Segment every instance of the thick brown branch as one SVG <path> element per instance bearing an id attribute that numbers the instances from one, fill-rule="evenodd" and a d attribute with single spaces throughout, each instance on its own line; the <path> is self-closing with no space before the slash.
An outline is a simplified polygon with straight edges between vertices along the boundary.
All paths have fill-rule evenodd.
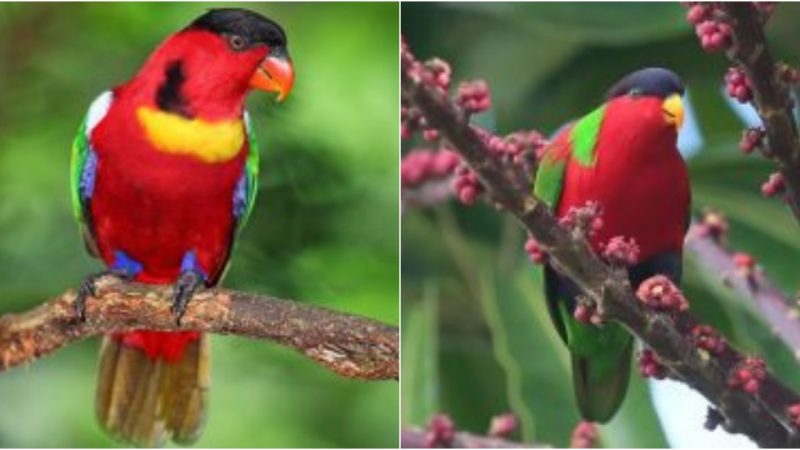
<path id="1" fill-rule="evenodd" d="M 788 87 L 781 79 L 778 68 L 767 46 L 761 21 L 761 16 L 751 2 L 722 2 L 721 6 L 730 20 L 734 44 L 728 52 L 729 58 L 740 65 L 749 79 L 754 96 L 753 104 L 764 125 L 770 151 L 775 157 L 787 188 L 786 198 L 796 218 L 800 221 L 800 142 L 797 128 L 792 115 L 793 106 Z"/>
<path id="2" fill-rule="evenodd" d="M 771 376 L 762 381 L 760 392 L 752 395 L 729 387 L 728 378 L 745 356 L 730 348 L 715 358 L 697 348 L 691 338 L 692 320 L 683 314 L 678 321 L 644 307 L 631 290 L 624 272 L 615 270 L 603 263 L 593 252 L 584 239 L 574 236 L 561 226 L 545 204 L 530 194 L 498 159 L 494 158 L 470 126 L 464 113 L 440 91 L 432 88 L 413 76 L 413 62 L 408 58 L 402 58 L 402 90 L 404 98 L 423 113 L 428 125 L 439 130 L 452 144 L 479 177 L 493 199 L 517 218 L 522 225 L 546 251 L 555 265 L 578 284 L 599 306 L 606 318 L 621 323 L 657 353 L 660 361 L 678 377 L 701 393 L 715 405 L 727 419 L 727 428 L 735 432 L 744 433 L 760 445 L 770 447 L 797 446 L 798 436 L 787 414 L 787 406 L 800 402 L 800 397 Z"/>
<path id="3" fill-rule="evenodd" d="M 292 348 L 342 376 L 370 380 L 398 379 L 398 359 L 399 345 L 397 328 L 362 317 L 336 312 L 316 306 L 267 296 L 222 289 L 205 290 L 194 296 L 179 327 L 170 309 L 171 288 L 121 282 L 110 276 L 97 282 L 98 297 L 89 299 L 86 306 L 86 322 L 78 321 L 74 311 L 75 292 L 70 291 L 28 312 L 0 316 L 0 371 L 29 361 L 52 352 L 80 339 L 103 334 L 138 329 L 163 330 L 195 330 L 212 333 L 237 335 L 267 340 Z"/>
<path id="4" fill-rule="evenodd" d="M 773 331 L 794 353 L 796 357 L 800 360 L 800 312 L 796 306 L 792 306 L 791 301 L 783 292 L 774 285 L 762 271 L 753 270 L 743 275 L 741 268 L 737 268 L 734 258 L 734 254 L 720 242 L 704 233 L 695 224 L 687 235 L 686 248 L 700 265 L 713 273 L 720 274 L 725 277 L 723 281 L 745 299 L 750 299 L 755 307 Z"/>

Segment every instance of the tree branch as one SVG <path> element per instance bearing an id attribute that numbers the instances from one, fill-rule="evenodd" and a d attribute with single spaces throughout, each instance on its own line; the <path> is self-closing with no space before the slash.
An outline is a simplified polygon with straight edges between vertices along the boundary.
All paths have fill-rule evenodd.
<path id="1" fill-rule="evenodd" d="M 86 305 L 86 322 L 79 321 L 74 311 L 75 292 L 69 291 L 30 311 L 0 316 L 0 372 L 55 351 L 77 340 L 102 334 L 141 329 L 170 331 L 191 330 L 221 334 L 232 334 L 271 341 L 294 349 L 341 376 L 369 380 L 398 379 L 398 359 L 399 345 L 397 328 L 372 320 L 294 301 L 223 289 L 211 289 L 198 292 L 189 304 L 181 326 L 177 326 L 174 314 L 170 311 L 172 288 L 123 282 L 110 276 L 97 281 L 97 298 L 90 298 Z"/>
<path id="2" fill-rule="evenodd" d="M 743 268 L 738 266 L 735 260 L 735 254 L 718 239 L 703 230 L 704 224 L 694 224 L 687 235 L 685 248 L 694 255 L 696 261 L 707 270 L 718 274 L 722 274 L 724 283 L 732 288 L 742 297 L 750 300 L 774 332 L 794 353 L 796 357 L 800 360 L 800 311 L 795 307 L 791 306 L 789 298 L 779 289 L 772 282 L 763 272 L 754 268 Z"/>
<path id="3" fill-rule="evenodd" d="M 786 198 L 797 220 L 800 221 L 800 142 L 796 125 L 792 113 L 793 106 L 788 87 L 781 79 L 780 73 L 768 48 L 761 21 L 761 15 L 751 2 L 721 2 L 720 6 L 729 18 L 732 34 L 733 44 L 727 53 L 729 59 L 739 64 L 744 71 L 750 83 L 754 96 L 753 104 L 764 125 L 771 155 L 776 159 L 787 189 Z"/>
<path id="4" fill-rule="evenodd" d="M 787 412 L 789 406 L 800 402 L 800 397 L 768 374 L 757 393 L 751 394 L 728 386 L 729 377 L 744 360 L 744 356 L 728 346 L 719 356 L 712 356 L 697 348 L 691 337 L 694 322 L 684 313 L 675 319 L 646 307 L 633 293 L 623 270 L 616 270 L 602 262 L 593 252 L 586 241 L 562 228 L 547 206 L 522 185 L 509 166 L 494 157 L 469 123 L 468 116 L 441 91 L 424 82 L 417 63 L 408 52 L 402 56 L 402 93 L 406 102 L 419 109 L 430 127 L 439 130 L 466 162 L 478 175 L 489 195 L 503 208 L 515 216 L 521 224 L 537 241 L 549 256 L 552 263 L 579 286 L 587 296 L 596 302 L 606 319 L 621 323 L 657 353 L 660 361 L 678 377 L 709 399 L 727 419 L 726 428 L 734 432 L 744 433 L 761 446 L 782 447 L 798 445 L 798 435 Z"/>

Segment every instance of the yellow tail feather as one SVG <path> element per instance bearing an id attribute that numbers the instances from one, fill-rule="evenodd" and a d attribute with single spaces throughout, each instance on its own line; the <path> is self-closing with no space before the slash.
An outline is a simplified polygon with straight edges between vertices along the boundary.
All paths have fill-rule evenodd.
<path id="1" fill-rule="evenodd" d="M 181 444 L 190 444 L 200 436 L 205 420 L 205 413 L 210 382 L 208 337 L 204 335 L 199 340 L 189 343 L 179 361 L 167 363 L 161 358 L 152 359 L 139 349 L 121 344 L 118 340 L 105 336 L 102 343 L 96 397 L 96 412 L 100 424 L 115 438 L 137 446 L 148 447 L 162 446 L 170 439 Z"/>

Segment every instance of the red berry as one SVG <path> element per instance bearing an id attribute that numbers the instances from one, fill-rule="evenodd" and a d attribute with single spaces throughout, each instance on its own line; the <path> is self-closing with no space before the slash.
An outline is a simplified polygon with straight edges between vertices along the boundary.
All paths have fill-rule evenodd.
<path id="1" fill-rule="evenodd" d="M 785 190 L 785 184 L 783 176 L 780 172 L 775 172 L 770 175 L 768 179 L 761 187 L 762 194 L 767 197 L 772 197 L 779 194 L 783 193 Z"/>
<path id="2" fill-rule="evenodd" d="M 645 304 L 656 310 L 661 310 L 674 313 L 684 311 L 688 309 L 688 302 L 678 288 L 666 277 L 662 275 L 657 275 L 643 281 L 639 286 L 637 290 L 637 297 Z"/>
<path id="3" fill-rule="evenodd" d="M 435 129 L 427 129 L 423 131 L 423 139 L 427 141 L 434 141 L 438 139 L 439 137 L 439 131 Z"/>
<path id="4" fill-rule="evenodd" d="M 749 81 L 744 72 L 739 67 L 730 67 L 725 76 L 726 88 L 727 91 L 730 96 L 735 98 L 741 103 L 746 103 L 752 99 L 752 92 Z"/>
<path id="5" fill-rule="evenodd" d="M 512 434 L 518 427 L 516 416 L 512 413 L 506 413 L 492 418 L 489 431 L 489 436 L 502 437 Z"/>
<path id="6" fill-rule="evenodd" d="M 687 12 L 687 20 L 692 24 L 698 24 L 704 20 L 708 16 L 708 11 L 705 5 L 700 4 L 696 4 L 691 6 Z"/>
<path id="7" fill-rule="evenodd" d="M 491 106 L 491 98 L 488 85 L 484 80 L 475 80 L 477 81 L 463 82 L 459 87 L 456 96 L 456 101 L 467 113 L 476 113 L 488 110 Z"/>
<path id="8" fill-rule="evenodd" d="M 526 253 L 528 253 L 529 259 L 535 264 L 541 264 L 545 262 L 547 258 L 546 252 L 542 249 L 537 241 L 533 237 L 529 237 L 524 246 Z"/>
<path id="9" fill-rule="evenodd" d="M 759 393 L 758 392 L 760 388 L 760 384 L 757 380 L 753 379 L 751 379 L 744 384 L 743 389 L 743 390 L 748 393 L 753 394 Z"/>
<path id="10" fill-rule="evenodd" d="M 574 429 L 571 437 L 570 448 L 596 448 L 599 435 L 597 428 L 593 423 L 586 421 L 580 421 Z"/>

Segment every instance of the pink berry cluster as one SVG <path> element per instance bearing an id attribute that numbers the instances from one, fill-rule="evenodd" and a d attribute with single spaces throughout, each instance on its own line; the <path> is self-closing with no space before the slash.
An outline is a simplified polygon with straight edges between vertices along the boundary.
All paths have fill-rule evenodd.
<path id="1" fill-rule="evenodd" d="M 518 422 L 516 416 L 512 413 L 505 413 L 492 418 L 489 429 L 489 435 L 493 437 L 506 437 L 515 432 L 518 426 Z"/>
<path id="2" fill-rule="evenodd" d="M 746 154 L 750 154 L 755 150 L 762 147 L 764 143 L 765 132 L 762 127 L 752 127 L 744 130 L 739 145 L 741 151 Z"/>
<path id="3" fill-rule="evenodd" d="M 706 209 L 703 214 L 702 219 L 697 229 L 698 233 L 701 237 L 707 237 L 719 243 L 727 234 L 729 227 L 726 217 L 721 213 L 712 209 Z"/>
<path id="4" fill-rule="evenodd" d="M 475 172 L 470 169 L 466 166 L 460 166 L 456 172 L 456 178 L 453 184 L 454 189 L 460 202 L 467 206 L 474 204 L 478 197 L 483 191 L 483 187 Z"/>
<path id="5" fill-rule="evenodd" d="M 417 186 L 425 182 L 445 178 L 453 174 L 460 163 L 460 157 L 454 151 L 447 149 L 443 149 L 439 151 L 432 151 L 424 149 L 415 149 L 405 155 L 401 163 L 401 183 L 403 187 L 412 187 Z"/>
<path id="6" fill-rule="evenodd" d="M 439 58 L 432 58 L 424 63 L 425 68 L 428 70 L 428 74 L 429 84 L 438 88 L 444 93 L 447 93 L 450 87 L 452 70 L 447 62 Z"/>
<path id="7" fill-rule="evenodd" d="M 581 421 L 575 427 L 571 435 L 570 448 L 596 448 L 598 443 L 599 434 L 596 425 L 587 421 Z"/>
<path id="8" fill-rule="evenodd" d="M 739 275 L 745 278 L 749 278 L 753 276 L 756 265 L 755 259 L 750 255 L 746 253 L 742 252 L 738 252 L 733 255 L 733 262 Z"/>
<path id="9" fill-rule="evenodd" d="M 484 143 L 491 155 L 504 161 L 512 162 L 519 165 L 528 162 L 535 162 L 538 158 L 540 151 L 546 146 L 547 142 L 541 134 L 535 131 L 517 131 L 503 137 L 495 135 L 483 129 L 476 126 L 472 126 L 473 130 Z"/>
<path id="10" fill-rule="evenodd" d="M 660 380 L 666 378 L 667 370 L 665 366 L 659 361 L 658 357 L 654 351 L 650 349 L 643 349 L 639 355 L 638 362 L 638 369 L 642 377 L 658 379 Z"/>
<path id="11" fill-rule="evenodd" d="M 559 219 L 560 225 L 578 232 L 581 236 L 589 237 L 593 236 L 603 227 L 602 212 L 602 208 L 599 202 L 593 201 L 588 201 L 583 206 L 577 207 L 570 207 L 566 214 Z"/>
<path id="12" fill-rule="evenodd" d="M 602 247 L 602 256 L 611 264 L 625 267 L 634 265 L 638 260 L 640 250 L 638 245 L 633 238 L 628 239 L 623 236 L 614 236 Z"/>
<path id="13" fill-rule="evenodd" d="M 491 108 L 491 97 L 488 85 L 485 80 L 474 80 L 476 81 L 462 82 L 459 86 L 456 95 L 456 103 L 460 105 L 466 112 L 470 114 L 483 112 Z"/>
<path id="14" fill-rule="evenodd" d="M 586 325 L 599 325 L 603 323 L 603 319 L 597 309 L 596 303 L 583 297 L 579 297 L 578 302 L 573 312 L 573 316 L 577 321 Z"/>
<path id="15" fill-rule="evenodd" d="M 449 64 L 445 61 L 437 58 L 421 63 L 413 55 L 404 39 L 401 44 L 401 61 L 404 67 L 408 67 L 407 72 L 411 78 L 437 90 L 446 95 L 449 89 L 451 81 L 451 70 Z M 430 141 L 437 140 L 439 136 L 437 131 L 428 127 L 426 122 L 420 111 L 416 108 L 401 104 L 401 138 L 410 139 L 414 133 L 421 130 L 425 140 Z"/>
<path id="16" fill-rule="evenodd" d="M 428 424 L 425 442 L 425 448 L 449 447 L 455 436 L 455 427 L 453 422 L 450 417 L 444 414 L 437 414 L 431 418 Z"/>
<path id="17" fill-rule="evenodd" d="M 726 73 L 725 77 L 726 89 L 728 95 L 734 98 L 741 103 L 746 103 L 752 100 L 753 94 L 750 81 L 742 69 L 738 67 L 730 67 Z"/>
<path id="18" fill-rule="evenodd" d="M 725 50 L 732 44 L 731 27 L 722 20 L 723 15 L 715 4 L 711 3 L 706 3 L 692 2 L 687 5 L 688 9 L 686 15 L 687 21 L 695 27 L 695 32 L 700 42 L 702 48 L 707 52 L 717 52 Z"/>
<path id="19" fill-rule="evenodd" d="M 791 405 L 787 408 L 787 413 L 792 423 L 795 427 L 800 428 L 800 402 L 795 404 Z"/>
<path id="20" fill-rule="evenodd" d="M 547 254 L 534 237 L 529 236 L 525 243 L 524 248 L 530 260 L 534 264 L 544 264 L 547 260 Z"/>
<path id="21" fill-rule="evenodd" d="M 717 334 L 713 328 L 708 325 L 695 325 L 692 329 L 691 333 L 696 347 L 704 350 L 713 355 L 719 356 L 723 353 L 727 346 L 726 340 Z"/>
<path id="22" fill-rule="evenodd" d="M 688 302 L 681 292 L 666 276 L 661 275 L 657 275 L 643 281 L 639 286 L 636 293 L 638 298 L 646 305 L 656 310 L 675 313 L 688 310 Z"/>
<path id="23" fill-rule="evenodd" d="M 761 382 L 766 378 L 766 366 L 763 359 L 751 357 L 746 359 L 739 364 L 728 379 L 728 385 L 733 388 L 738 388 L 750 394 L 755 394 L 759 392 L 761 386 Z"/>
<path id="24" fill-rule="evenodd" d="M 773 172 L 769 177 L 766 182 L 762 183 L 761 190 L 762 194 L 767 197 L 774 197 L 781 194 L 785 192 L 785 182 L 783 176 L 780 172 Z"/>

